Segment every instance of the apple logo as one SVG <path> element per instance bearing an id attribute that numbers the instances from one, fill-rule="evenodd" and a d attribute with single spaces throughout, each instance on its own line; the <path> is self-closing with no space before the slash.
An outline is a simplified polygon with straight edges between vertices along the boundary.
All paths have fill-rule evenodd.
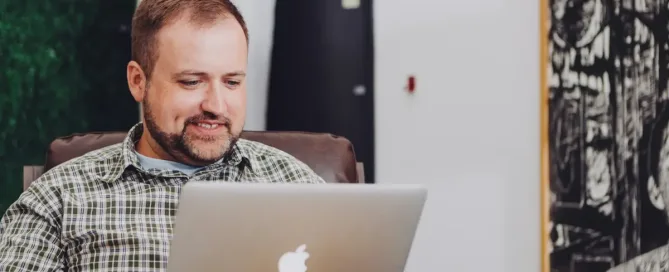
<path id="1" fill-rule="evenodd" d="M 301 244 L 294 252 L 288 252 L 283 254 L 279 260 L 278 264 L 279 272 L 307 272 L 306 261 L 309 257 L 309 253 L 305 252 L 306 246 L 305 244 Z"/>

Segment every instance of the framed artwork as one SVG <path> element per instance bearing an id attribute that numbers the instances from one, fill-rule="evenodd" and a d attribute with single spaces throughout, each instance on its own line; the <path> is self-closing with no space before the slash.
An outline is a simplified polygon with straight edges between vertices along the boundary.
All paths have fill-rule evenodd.
<path id="1" fill-rule="evenodd" d="M 541 0 L 541 75 L 542 225 L 542 263 L 544 272 L 653 271 L 667 271 L 669 267 L 669 162 L 669 89 L 669 0 Z"/>

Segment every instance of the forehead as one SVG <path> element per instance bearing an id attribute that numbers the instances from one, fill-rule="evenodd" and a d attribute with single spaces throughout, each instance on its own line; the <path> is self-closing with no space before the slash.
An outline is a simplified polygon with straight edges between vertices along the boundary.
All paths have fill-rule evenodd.
<path id="1" fill-rule="evenodd" d="M 186 69 L 202 70 L 206 72 L 217 72 L 226 73 L 231 71 L 246 70 L 247 54 L 248 46 L 242 27 L 232 16 L 226 16 L 207 24 L 196 24 L 190 21 L 187 16 L 181 16 L 161 29 L 157 34 L 156 38 L 158 53 L 156 65 L 157 70 L 161 67 L 181 70 Z"/>

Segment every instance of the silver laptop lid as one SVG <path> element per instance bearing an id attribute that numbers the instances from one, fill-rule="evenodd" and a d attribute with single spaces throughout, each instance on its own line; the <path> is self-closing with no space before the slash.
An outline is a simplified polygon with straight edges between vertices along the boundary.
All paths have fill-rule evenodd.
<path id="1" fill-rule="evenodd" d="M 203 271 L 228 271 L 243 272 L 258 271 L 299 272 L 312 271 L 327 272 L 332 271 L 399 272 L 404 270 L 427 195 L 427 190 L 421 186 L 403 185 L 332 184 L 246 184 L 210 182 L 206 183 L 193 182 L 184 186 L 177 214 L 168 265 L 168 272 Z"/>

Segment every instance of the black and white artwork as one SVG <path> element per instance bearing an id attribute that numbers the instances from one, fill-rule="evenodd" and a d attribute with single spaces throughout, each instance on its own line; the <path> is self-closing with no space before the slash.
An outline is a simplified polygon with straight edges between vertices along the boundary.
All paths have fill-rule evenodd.
<path id="1" fill-rule="evenodd" d="M 669 156 L 669 89 L 669 0 L 548 0 L 547 25 L 548 57 L 544 71 L 548 93 L 548 164 L 549 230 L 548 246 L 550 272 L 647 271 L 669 271 Z"/>

